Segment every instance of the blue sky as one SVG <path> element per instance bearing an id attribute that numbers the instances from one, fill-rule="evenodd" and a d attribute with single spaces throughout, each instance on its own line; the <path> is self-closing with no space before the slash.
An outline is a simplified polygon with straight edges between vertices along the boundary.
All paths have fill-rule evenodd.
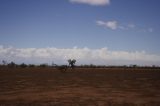
<path id="1" fill-rule="evenodd" d="M 94 49 L 107 48 L 113 51 L 128 51 L 126 52 L 144 51 L 150 54 L 160 55 L 160 50 L 158 45 L 160 45 L 159 38 L 160 40 L 160 11 L 160 1 L 158 0 L 98 0 L 94 2 L 94 0 L 0 0 L 0 45 L 4 47 L 12 46 L 16 48 L 42 48 L 53 47 L 61 49 L 73 48 L 73 47 Z"/>

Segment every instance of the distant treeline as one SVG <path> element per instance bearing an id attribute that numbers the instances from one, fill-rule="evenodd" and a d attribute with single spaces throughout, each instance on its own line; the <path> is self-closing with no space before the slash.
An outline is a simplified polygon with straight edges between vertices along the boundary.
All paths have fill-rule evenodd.
<path id="1" fill-rule="evenodd" d="M 38 67 L 46 68 L 47 67 L 56 68 L 60 66 L 64 66 L 62 65 L 57 65 L 52 63 L 51 65 L 47 64 L 48 63 L 38 64 L 40 65 L 32 64 L 24 64 L 26 63 L 17 64 L 14 62 L 13 61 L 9 62 L 9 63 L 3 60 L 2 61 L 0 64 L 1 69 L 2 67 L 13 68 L 27 68 L 31 67 L 29 68 L 33 67 L 31 68 Z M 119 66 L 111 65 L 97 65 L 91 64 L 89 65 L 75 65 L 75 68 L 145 68 L 149 69 L 147 68 L 154 69 L 152 68 L 156 69 L 160 69 L 160 66 L 154 66 L 156 65 L 148 66 L 141 66 L 133 64 L 129 65 L 123 65 Z"/>
<path id="2" fill-rule="evenodd" d="M 0 67 L 4 67 L 13 68 L 21 68 L 34 67 L 51 67 L 51 65 L 45 64 L 47 63 L 37 65 L 35 64 L 24 64 L 26 63 L 17 64 L 14 62 L 13 61 L 9 62 L 9 63 L 3 60 L 1 64 L 0 63 Z"/>
<path id="3" fill-rule="evenodd" d="M 156 69 L 160 69 L 160 67 L 158 66 L 153 65 L 151 66 L 146 66 L 132 65 L 118 65 L 120 66 L 114 65 L 95 65 L 92 64 L 88 65 L 80 65 L 75 67 L 82 68 L 145 68 L 150 69 L 148 68 L 153 69 L 153 68 Z"/>

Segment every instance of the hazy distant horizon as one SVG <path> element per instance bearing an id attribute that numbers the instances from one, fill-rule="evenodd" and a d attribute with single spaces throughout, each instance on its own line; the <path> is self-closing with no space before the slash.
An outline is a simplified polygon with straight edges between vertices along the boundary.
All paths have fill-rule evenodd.
<path id="1" fill-rule="evenodd" d="M 150 66 L 155 65 L 159 66 L 160 64 L 160 55 L 151 54 L 147 53 L 144 51 L 129 51 L 131 52 L 125 51 L 114 51 L 107 48 L 91 49 L 86 47 L 82 48 L 75 47 L 71 48 L 57 48 L 53 47 L 39 48 L 24 48 L 6 47 L 0 45 L 0 58 L 3 60 L 7 60 L 5 61 L 10 62 L 12 61 L 18 63 L 37 64 L 41 64 L 45 63 L 50 64 L 54 63 L 55 64 L 68 64 L 67 61 L 69 59 L 75 59 L 77 60 L 76 64 L 79 65 L 89 64 L 100 65 L 129 65 L 134 64 L 144 66 Z"/>

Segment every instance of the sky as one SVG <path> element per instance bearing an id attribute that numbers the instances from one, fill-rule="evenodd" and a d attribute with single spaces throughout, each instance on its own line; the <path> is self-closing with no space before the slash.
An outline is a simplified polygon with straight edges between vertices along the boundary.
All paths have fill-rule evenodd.
<path id="1" fill-rule="evenodd" d="M 19 63 L 23 62 L 28 63 L 50 63 L 53 61 L 58 64 L 66 64 L 66 60 L 70 58 L 73 59 L 74 57 L 77 61 L 77 64 L 90 64 L 113 65 L 126 65 L 130 64 L 147 65 L 160 65 L 160 50 L 158 45 L 160 45 L 160 20 L 159 22 L 160 16 L 160 1 L 158 0 L 0 0 L 0 60 L 13 61 Z"/>

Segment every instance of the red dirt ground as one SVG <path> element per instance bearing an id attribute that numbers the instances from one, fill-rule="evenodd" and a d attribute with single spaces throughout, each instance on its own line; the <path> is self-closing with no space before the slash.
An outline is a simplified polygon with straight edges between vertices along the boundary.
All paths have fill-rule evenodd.
<path id="1" fill-rule="evenodd" d="M 51 68 L 13 68 L 11 69 L 0 69 L 0 106 L 16 106 L 14 105 L 23 106 L 33 106 L 37 105 L 38 106 L 160 106 L 160 70 L 156 69 L 132 69 L 114 68 L 110 69 L 104 68 L 106 69 L 98 68 L 77 68 L 74 70 L 67 70 L 67 72 L 63 73 L 58 70 Z"/>

